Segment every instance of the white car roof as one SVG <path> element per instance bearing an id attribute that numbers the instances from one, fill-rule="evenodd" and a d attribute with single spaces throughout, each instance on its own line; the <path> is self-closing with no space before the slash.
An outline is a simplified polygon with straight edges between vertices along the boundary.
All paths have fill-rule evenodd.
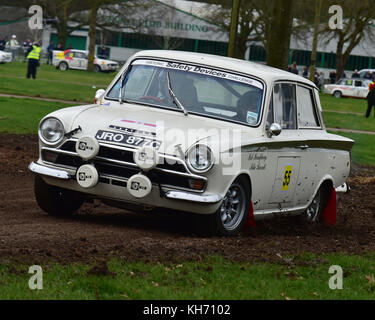
<path id="1" fill-rule="evenodd" d="M 143 50 L 145 51 L 140 51 L 133 55 L 132 59 L 139 57 L 161 58 L 173 60 L 179 60 L 192 63 L 207 65 L 213 67 L 226 69 L 254 76 L 260 78 L 269 83 L 279 80 L 290 80 L 306 84 L 315 87 L 315 84 L 309 80 L 305 78 L 283 70 L 252 62 L 243 60 L 208 54 L 169 50 Z"/>

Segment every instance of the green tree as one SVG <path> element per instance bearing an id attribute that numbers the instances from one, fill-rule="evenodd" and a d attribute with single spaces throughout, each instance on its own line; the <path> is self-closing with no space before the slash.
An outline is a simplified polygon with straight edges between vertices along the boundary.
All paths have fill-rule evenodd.
<path id="1" fill-rule="evenodd" d="M 287 69 L 288 65 L 290 42 L 292 30 L 293 20 L 292 10 L 293 6 L 293 0 L 278 0 L 275 4 L 273 9 L 270 23 L 271 23 L 269 40 L 267 54 L 267 65 L 282 69 Z"/>
<path id="2" fill-rule="evenodd" d="M 375 0 L 348 1 L 348 0 L 332 0 L 325 3 L 325 11 L 328 15 L 328 7 L 331 5 L 340 5 L 343 10 L 343 29 L 331 29 L 327 22 L 323 30 L 324 41 L 327 43 L 333 40 L 337 40 L 336 51 L 336 80 L 339 80 L 343 75 L 347 61 L 354 48 L 358 46 L 366 37 L 370 40 L 374 41 L 374 35 L 375 29 L 372 21 L 375 17 Z"/>

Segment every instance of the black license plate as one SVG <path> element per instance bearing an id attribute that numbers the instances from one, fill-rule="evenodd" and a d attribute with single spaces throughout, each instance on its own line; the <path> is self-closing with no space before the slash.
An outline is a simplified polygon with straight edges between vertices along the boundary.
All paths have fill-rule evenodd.
<path id="1" fill-rule="evenodd" d="M 101 130 L 99 130 L 96 135 L 96 139 L 100 141 L 113 142 L 134 146 L 140 147 L 147 146 L 157 149 L 159 149 L 160 145 L 161 145 L 161 141 L 156 140 L 148 138 L 140 137 L 137 136 L 120 133 Z"/>

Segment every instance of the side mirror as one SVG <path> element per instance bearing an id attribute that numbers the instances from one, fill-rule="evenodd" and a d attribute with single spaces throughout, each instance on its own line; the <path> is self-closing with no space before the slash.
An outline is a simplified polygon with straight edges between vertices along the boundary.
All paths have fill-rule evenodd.
<path id="1" fill-rule="evenodd" d="M 94 101 L 95 105 L 98 102 L 100 98 L 104 95 L 105 91 L 104 89 L 98 89 L 95 94 Z"/>
<path id="2" fill-rule="evenodd" d="M 268 131 L 268 133 L 269 137 L 276 136 L 280 135 L 280 134 L 282 130 L 281 126 L 279 125 L 281 124 L 276 123 L 272 123 Z"/>

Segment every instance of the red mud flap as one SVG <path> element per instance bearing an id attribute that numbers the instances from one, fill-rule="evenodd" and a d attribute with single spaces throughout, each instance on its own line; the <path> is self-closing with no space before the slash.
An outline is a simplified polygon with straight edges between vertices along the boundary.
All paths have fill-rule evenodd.
<path id="1" fill-rule="evenodd" d="M 254 217 L 253 207 L 252 200 L 250 203 L 250 208 L 248 216 L 246 219 L 245 224 L 245 229 L 248 229 L 252 227 L 255 227 L 256 225 Z"/>
<path id="2" fill-rule="evenodd" d="M 323 210 L 322 215 L 322 221 L 327 225 L 332 227 L 333 226 L 336 224 L 336 193 L 335 188 L 332 188 L 332 189 L 329 201 L 326 206 Z"/>

